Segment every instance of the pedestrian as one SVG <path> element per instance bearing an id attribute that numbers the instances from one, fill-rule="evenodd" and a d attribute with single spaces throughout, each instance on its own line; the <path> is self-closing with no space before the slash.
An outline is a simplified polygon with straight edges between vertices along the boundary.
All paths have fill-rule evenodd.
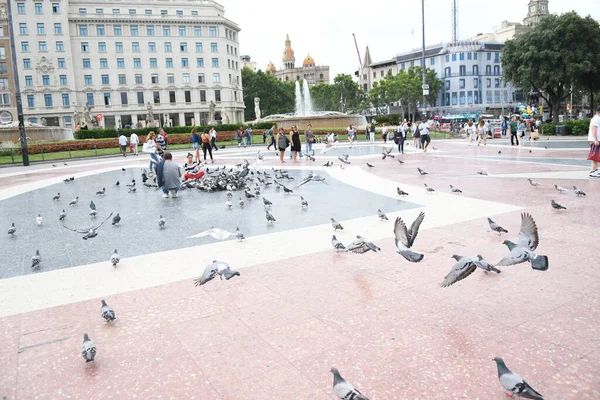
<path id="1" fill-rule="evenodd" d="M 208 150 L 209 156 L 210 154 L 211 163 L 215 163 L 214 162 L 212 154 L 212 148 L 210 142 L 210 134 L 208 128 L 206 128 L 201 136 L 203 155 L 204 162 L 206 162 L 206 154 Z"/>
<path id="2" fill-rule="evenodd" d="M 504 137 L 506 136 L 507 129 L 508 127 L 507 119 L 508 118 L 504 117 L 502 122 L 501 127 L 502 133 L 501 131 L 502 137 Z"/>
<path id="3" fill-rule="evenodd" d="M 157 152 L 161 157 L 166 149 L 166 142 L 163 135 L 164 131 L 162 128 L 159 128 L 157 138 L 156 136 Z"/>
<path id="4" fill-rule="evenodd" d="M 588 139 L 590 143 L 590 151 L 587 159 L 591 161 L 591 171 L 589 175 L 590 178 L 600 178 L 600 170 L 598 168 L 600 161 L 600 145 L 599 141 L 600 137 L 600 106 L 599 104 L 596 110 L 596 115 L 591 119 L 589 128 Z"/>
<path id="5" fill-rule="evenodd" d="M 192 146 L 195 152 L 195 158 L 196 162 L 200 162 L 200 158 L 199 154 L 200 144 L 201 140 L 199 134 L 198 136 L 197 132 L 195 128 L 191 131 L 190 141 L 191 139 Z"/>
<path id="6" fill-rule="evenodd" d="M 422 121 L 417 121 L 415 124 L 415 129 L 413 135 L 413 144 L 415 148 L 421 148 L 420 135 L 420 122 Z"/>
<path id="7" fill-rule="evenodd" d="M 388 129 L 388 127 L 384 125 L 382 129 L 382 138 L 384 142 L 384 144 L 387 143 Z"/>
<path id="8" fill-rule="evenodd" d="M 314 132 L 312 130 L 312 125 L 308 124 L 304 134 L 306 144 L 306 148 L 305 153 L 308 155 L 314 155 L 312 148 L 312 146 L 315 140 Z"/>
<path id="9" fill-rule="evenodd" d="M 525 134 L 526 127 L 525 123 L 523 119 L 520 119 L 519 122 L 517 129 L 517 137 L 522 140 L 524 138 Z"/>
<path id="10" fill-rule="evenodd" d="M 419 126 L 420 136 L 420 143 L 421 147 L 423 150 L 423 152 L 426 152 L 429 145 L 431 141 L 429 130 L 430 130 L 429 124 L 427 121 L 423 121 Z"/>
<path id="11" fill-rule="evenodd" d="M 154 139 L 156 134 L 151 130 L 146 137 L 146 141 L 143 146 L 143 152 L 149 154 L 150 158 L 149 167 L 149 175 L 153 173 L 153 171 L 156 172 L 156 168 L 160 160 L 157 154 L 157 151 L 159 146 Z"/>
<path id="12" fill-rule="evenodd" d="M 200 171 L 198 162 L 193 160 L 193 154 L 188 152 L 187 157 L 187 161 L 183 164 L 184 174 L 184 180 L 193 180 L 202 178 L 205 174 L 205 171 Z"/>
<path id="13" fill-rule="evenodd" d="M 279 151 L 279 155 L 280 161 L 281 163 L 285 163 L 284 159 L 284 155 L 286 148 L 290 145 L 290 141 L 285 134 L 283 128 L 279 128 L 279 132 L 277 136 L 277 144 Z"/>
<path id="14" fill-rule="evenodd" d="M 376 142 L 375 141 L 375 134 L 376 126 L 375 122 L 373 122 L 370 124 L 369 131 L 369 141 L 372 143 Z"/>
<path id="15" fill-rule="evenodd" d="M 181 177 L 181 171 L 179 166 L 173 162 L 171 152 L 164 152 L 164 161 L 160 162 L 157 168 L 157 185 L 162 188 L 164 198 L 177 197 L 177 193 L 181 185 L 180 179 Z"/>
<path id="16" fill-rule="evenodd" d="M 511 117 L 511 120 L 509 124 L 511 137 L 511 146 L 515 146 L 514 140 L 516 140 L 516 144 L 518 147 L 519 143 L 519 140 L 517 135 L 518 127 L 515 117 Z"/>
<path id="17" fill-rule="evenodd" d="M 485 120 L 484 126 L 485 132 L 484 145 L 486 142 L 486 141 L 488 134 L 491 138 L 491 124 L 490 126 L 489 120 Z"/>
<path id="18" fill-rule="evenodd" d="M 299 134 L 298 129 L 296 125 L 293 125 L 290 131 L 290 141 L 295 132 L 296 133 L 297 133 L 299 139 Z M 293 145 L 294 147 L 294 143 L 292 140 L 291 144 L 292 146 L 290 149 L 290 157 L 289 155 L 290 160 L 292 159 L 294 155 L 294 151 L 292 149 Z M 303 155 L 301 149 L 301 145 L 299 145 L 296 154 L 297 156 L 299 152 L 299 155 L 302 159 Z"/>
<path id="19" fill-rule="evenodd" d="M 132 134 L 130 136 L 130 146 L 133 152 L 134 156 L 138 156 L 138 149 L 139 139 L 138 135 L 134 132 L 132 132 Z"/>
<path id="20" fill-rule="evenodd" d="M 291 152 L 291 156 L 293 157 L 293 161 L 296 162 L 297 160 L 298 152 L 301 152 L 301 146 L 300 135 L 296 126 L 294 124 L 291 131 L 290 130 Z"/>
<path id="21" fill-rule="evenodd" d="M 209 132 L 210 138 L 211 149 L 213 149 L 216 151 L 218 151 L 218 147 L 216 146 L 217 134 L 216 130 L 213 126 Z"/>
<path id="22" fill-rule="evenodd" d="M 470 119 L 467 123 L 463 129 L 465 132 L 469 140 L 469 146 L 471 146 L 474 140 L 476 140 L 477 135 L 477 131 L 472 119 Z"/>
<path id="23" fill-rule="evenodd" d="M 250 126 L 246 129 L 246 144 L 248 145 L 252 145 L 252 130 Z"/>
<path id="24" fill-rule="evenodd" d="M 347 129 L 347 137 L 350 144 L 354 144 L 353 143 L 355 136 L 355 131 L 352 125 L 350 124 Z"/>
<path id="25" fill-rule="evenodd" d="M 120 150 L 124 158 L 125 156 L 126 158 L 127 144 L 127 140 L 126 136 L 122 133 L 119 137 L 119 140 Z"/>
<path id="26" fill-rule="evenodd" d="M 271 143 L 267 146 L 267 150 L 269 151 L 271 146 L 273 146 L 276 151 L 277 149 L 277 147 L 275 138 L 277 133 L 276 131 L 276 127 L 274 124 L 269 130 L 268 134 L 270 142 Z"/>
<path id="27" fill-rule="evenodd" d="M 531 125 L 531 129 L 530 140 L 534 140 L 535 141 L 539 139 L 539 132 L 538 130 L 535 122 L 532 122 Z"/>
<path id="28" fill-rule="evenodd" d="M 398 149 L 399 153 L 403 154 L 404 152 L 404 144 L 406 135 L 404 127 L 402 123 L 400 123 L 397 128 L 395 133 L 394 134 L 394 142 L 398 145 Z"/>
<path id="29" fill-rule="evenodd" d="M 163 147 L 165 152 L 168 146 L 168 134 L 165 130 L 161 128 L 160 131 L 164 139 L 165 145 Z"/>
<path id="30" fill-rule="evenodd" d="M 483 140 L 484 145 L 486 144 L 487 132 L 485 126 L 486 122 L 482 119 L 480 119 L 477 128 L 477 146 L 478 144 L 478 147 Z"/>

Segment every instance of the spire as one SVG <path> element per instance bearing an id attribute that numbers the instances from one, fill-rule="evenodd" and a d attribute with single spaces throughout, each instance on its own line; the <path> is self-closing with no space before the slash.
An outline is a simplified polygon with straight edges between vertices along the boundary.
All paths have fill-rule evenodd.
<path id="1" fill-rule="evenodd" d="M 365 54 L 364 56 L 363 63 L 363 67 L 369 67 L 372 62 L 372 60 L 370 54 L 369 48 L 370 47 L 366 46 Z"/>
<path id="2" fill-rule="evenodd" d="M 291 47 L 291 42 L 287 33 L 286 35 L 285 48 L 283 53 L 283 57 L 282 59 L 284 66 L 285 69 L 290 69 L 294 68 L 295 64 L 295 57 L 293 49 Z"/>

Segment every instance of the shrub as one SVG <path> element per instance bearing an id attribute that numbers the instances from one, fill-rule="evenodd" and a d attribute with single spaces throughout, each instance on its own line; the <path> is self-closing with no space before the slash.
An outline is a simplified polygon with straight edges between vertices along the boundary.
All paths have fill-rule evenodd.
<path id="1" fill-rule="evenodd" d="M 557 123 L 550 122 L 546 122 L 541 125 L 542 132 L 547 135 L 548 134 L 554 134 L 555 132 L 556 126 L 565 126 L 565 134 L 567 135 L 584 136 L 588 134 L 589 130 L 590 119 L 585 119 L 583 120 L 569 120 Z"/>
<path id="2" fill-rule="evenodd" d="M 390 114 L 388 115 L 383 115 L 374 117 L 374 119 L 377 124 L 392 125 L 398 125 L 401 118 L 401 114 Z"/>

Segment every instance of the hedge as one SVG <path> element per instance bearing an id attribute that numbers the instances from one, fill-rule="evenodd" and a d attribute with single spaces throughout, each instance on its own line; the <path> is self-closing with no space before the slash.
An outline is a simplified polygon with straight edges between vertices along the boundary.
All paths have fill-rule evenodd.
<path id="1" fill-rule="evenodd" d="M 556 126 L 565 126 L 565 134 L 568 135 L 583 136 L 587 136 L 589 129 L 590 119 L 586 119 L 582 120 L 569 120 L 557 123 L 550 122 L 546 122 L 541 125 L 541 132 L 547 135 L 550 134 L 555 134 Z"/>

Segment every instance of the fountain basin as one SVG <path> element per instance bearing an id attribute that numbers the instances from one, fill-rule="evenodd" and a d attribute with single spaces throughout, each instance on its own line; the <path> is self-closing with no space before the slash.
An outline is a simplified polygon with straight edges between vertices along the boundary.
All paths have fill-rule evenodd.
<path id="1" fill-rule="evenodd" d="M 51 141 L 74 140 L 72 128 L 52 127 L 26 127 L 25 130 L 28 140 L 38 142 Z M 5 142 L 20 143 L 20 137 L 19 128 L 4 128 L 0 129 L 0 143 Z"/>
<path id="2" fill-rule="evenodd" d="M 362 130 L 366 128 L 367 122 L 365 117 L 361 115 L 350 115 L 341 114 L 337 115 L 318 115 L 296 116 L 292 115 L 288 116 L 271 116 L 264 119 L 263 121 L 272 121 L 279 128 L 289 129 L 295 124 L 300 130 L 304 130 L 306 126 L 310 123 L 315 130 L 338 129 L 346 129 L 351 123 L 356 128 Z"/>

